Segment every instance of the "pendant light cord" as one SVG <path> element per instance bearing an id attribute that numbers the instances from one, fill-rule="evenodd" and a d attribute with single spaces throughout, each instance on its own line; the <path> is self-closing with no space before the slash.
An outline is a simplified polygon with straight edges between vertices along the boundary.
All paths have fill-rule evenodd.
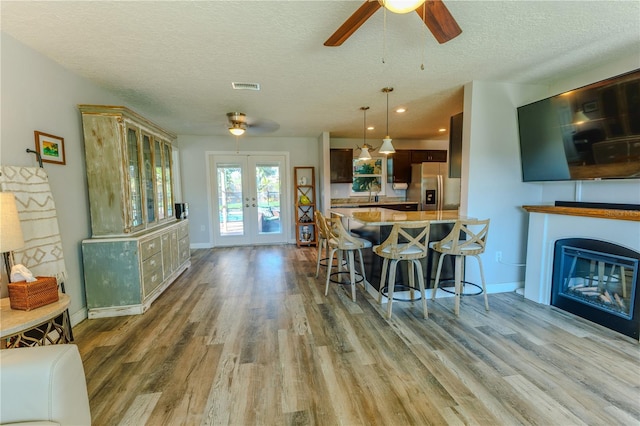
<path id="1" fill-rule="evenodd" d="M 389 91 L 388 89 L 390 88 L 387 88 L 386 93 L 386 98 L 387 96 L 386 103 L 386 136 L 388 139 L 389 135 Z"/>
<path id="2" fill-rule="evenodd" d="M 363 143 L 362 148 L 355 146 L 361 150 L 361 154 L 357 157 L 360 159 L 367 159 L 371 158 L 369 151 L 369 149 L 374 150 L 373 147 L 367 145 L 366 140 L 366 111 L 370 108 L 367 106 L 363 106 L 359 109 L 363 111 Z"/>
<path id="3" fill-rule="evenodd" d="M 366 147 L 367 143 L 366 142 L 366 111 L 371 107 L 367 106 L 363 106 L 359 109 L 363 111 L 363 147 Z"/>
<path id="4" fill-rule="evenodd" d="M 427 46 L 428 33 L 426 24 L 426 1 L 422 4 L 423 10 L 423 23 L 425 23 L 423 27 L 423 31 L 425 36 L 425 46 L 423 50 L 422 51 L 422 62 L 420 68 L 420 69 L 424 71 L 425 67 L 425 62 Z"/>

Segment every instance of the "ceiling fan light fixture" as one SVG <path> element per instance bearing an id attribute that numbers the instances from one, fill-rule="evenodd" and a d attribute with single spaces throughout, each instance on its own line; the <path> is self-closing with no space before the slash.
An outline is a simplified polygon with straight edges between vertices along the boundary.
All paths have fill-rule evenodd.
<path id="1" fill-rule="evenodd" d="M 381 6 L 382 6 L 391 12 L 401 14 L 408 13 L 415 10 L 425 2 L 425 0 L 378 0 Z"/>
<path id="2" fill-rule="evenodd" d="M 236 112 L 226 113 L 229 121 L 229 125 L 228 129 L 231 134 L 235 136 L 240 136 L 244 134 L 246 130 L 246 116 L 244 113 Z"/>
<path id="3" fill-rule="evenodd" d="M 235 125 L 231 127 L 230 126 L 229 131 L 230 133 L 235 136 L 240 136 L 244 134 L 245 133 L 245 129 L 240 125 Z"/>

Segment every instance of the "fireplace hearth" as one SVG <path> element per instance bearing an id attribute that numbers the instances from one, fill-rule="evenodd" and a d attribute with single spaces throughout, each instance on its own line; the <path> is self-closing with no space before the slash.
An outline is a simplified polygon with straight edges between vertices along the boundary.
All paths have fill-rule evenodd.
<path id="1" fill-rule="evenodd" d="M 552 305 L 634 338 L 638 339 L 640 331 L 640 300 L 639 295 L 640 253 L 622 246 L 605 241 L 583 238 L 567 238 L 556 240 L 554 250 L 551 301 Z"/>

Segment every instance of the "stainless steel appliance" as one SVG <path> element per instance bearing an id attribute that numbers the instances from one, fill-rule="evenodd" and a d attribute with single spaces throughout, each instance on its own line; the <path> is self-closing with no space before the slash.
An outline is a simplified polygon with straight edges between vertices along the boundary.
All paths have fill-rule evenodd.
<path id="1" fill-rule="evenodd" d="M 458 210 L 460 203 L 460 178 L 448 178 L 448 164 L 437 162 L 426 162 L 411 165 L 411 181 L 407 190 L 407 201 L 413 201 L 418 202 L 418 210 Z"/>

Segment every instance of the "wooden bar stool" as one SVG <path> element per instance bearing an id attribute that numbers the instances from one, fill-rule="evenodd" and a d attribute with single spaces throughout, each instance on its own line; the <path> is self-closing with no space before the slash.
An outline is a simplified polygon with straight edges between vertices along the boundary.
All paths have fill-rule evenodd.
<path id="1" fill-rule="evenodd" d="M 316 225 L 318 239 L 317 248 L 317 265 L 315 277 L 318 278 L 319 274 L 320 266 L 327 266 L 329 258 L 329 246 L 328 242 L 329 238 L 329 233 L 327 219 L 320 211 L 316 210 L 314 214 Z"/>
<path id="2" fill-rule="evenodd" d="M 408 271 L 409 285 L 412 302 L 415 286 L 414 276 L 417 275 L 423 310 L 424 319 L 428 317 L 427 304 L 425 294 L 424 274 L 420 259 L 427 258 L 430 227 L 430 221 L 395 223 L 389 236 L 382 244 L 376 246 L 372 249 L 376 254 L 384 259 L 382 269 L 380 286 L 378 294 L 378 302 L 382 303 L 382 292 L 386 282 L 388 287 L 387 318 L 391 318 L 393 297 L 398 263 L 402 261 L 408 261 Z M 386 275 L 389 269 L 388 280 Z"/>
<path id="3" fill-rule="evenodd" d="M 484 293 L 485 305 L 486 310 L 489 310 L 488 300 L 481 258 L 478 256 L 485 251 L 486 242 L 489 226 L 490 219 L 483 220 L 459 219 L 455 224 L 452 230 L 446 237 L 439 241 L 432 244 L 432 249 L 440 253 L 432 296 L 432 300 L 434 300 L 438 287 L 443 260 L 448 255 L 455 256 L 455 292 L 455 302 L 454 313 L 459 316 L 460 295 L 461 297 L 463 284 L 462 280 L 463 264 L 462 260 L 467 256 L 471 256 L 476 258 L 478 262 L 482 284 L 482 292 Z"/>
<path id="4" fill-rule="evenodd" d="M 351 285 L 352 299 L 355 303 L 356 297 L 356 282 L 363 282 L 366 289 L 366 278 L 362 253 L 362 249 L 372 247 L 372 243 L 365 239 L 356 237 L 350 234 L 344 227 L 340 218 L 332 218 L 326 223 L 331 224 L 327 227 L 328 235 L 328 242 L 330 249 L 330 255 L 327 263 L 328 267 L 325 290 L 325 296 L 328 295 L 329 284 L 331 280 L 333 260 L 336 252 L 340 252 L 337 268 L 338 270 L 337 275 L 348 272 L 349 276 L 349 281 L 347 284 Z M 346 265 L 349 271 L 343 272 L 340 271 L 344 265 L 342 261 L 342 254 L 347 254 Z M 357 252 L 359 257 L 360 271 L 356 273 L 355 266 L 355 252 Z M 360 278 L 356 281 L 356 275 Z"/>

